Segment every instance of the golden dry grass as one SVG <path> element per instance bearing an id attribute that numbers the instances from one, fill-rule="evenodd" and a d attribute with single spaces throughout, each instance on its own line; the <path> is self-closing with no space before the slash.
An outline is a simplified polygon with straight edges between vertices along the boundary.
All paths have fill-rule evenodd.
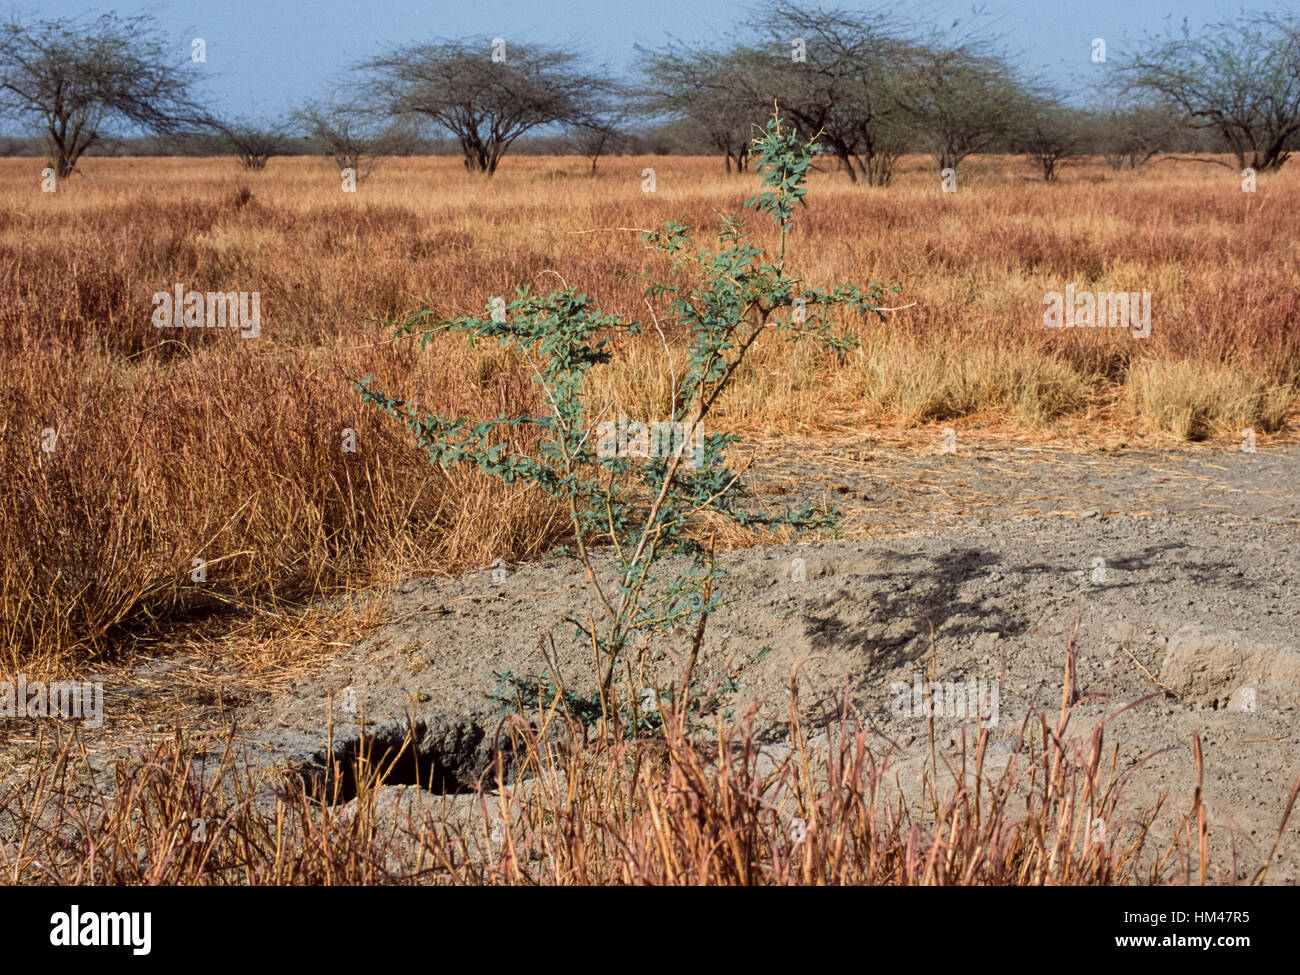
<path id="1" fill-rule="evenodd" d="M 1179 885 L 1265 881 L 1300 788 L 1296 779 L 1267 860 L 1255 871 L 1212 844 L 1200 788 L 1201 743 L 1193 741 L 1199 777 L 1189 810 L 1172 809 L 1172 837 L 1158 844 L 1148 834 L 1166 799 L 1145 810 L 1127 806 L 1118 748 L 1105 740 L 1104 721 L 1080 734 L 1067 730 L 1074 708 L 1064 703 L 1054 728 L 1045 714 L 1025 717 L 1012 756 L 990 761 L 990 731 L 984 728 L 942 772 L 932 758 L 909 802 L 893 768 L 893 745 L 857 724 L 846 709 L 816 738 L 801 724 L 792 680 L 790 746 L 783 755 L 765 754 L 747 721 L 716 723 L 711 741 L 669 713 L 657 739 L 630 738 L 618 722 L 583 727 L 542 703 L 528 721 L 516 716 L 503 736 L 526 778 L 510 784 L 500 765 L 465 795 L 439 797 L 410 788 L 404 802 L 378 789 L 412 743 L 331 768 L 335 789 L 314 795 L 296 775 L 281 776 L 274 794 L 265 787 L 277 777 L 243 763 L 228 737 L 215 764 L 202 758 L 223 742 L 189 742 L 180 732 L 113 766 L 111 777 L 94 775 L 75 733 L 62 742 L 38 742 L 48 759 L 0 783 L 0 885 L 652 885 L 899 885 Z M 336 787 L 346 778 L 353 786 L 351 797 Z M 1112 824 L 1101 837 L 1094 830 L 1098 821 Z"/>
<path id="2" fill-rule="evenodd" d="M 435 471 L 392 423 L 361 408 L 348 380 L 366 375 L 435 409 L 482 415 L 539 408 L 527 368 L 495 348 L 471 350 L 449 338 L 420 353 L 370 322 L 427 308 L 445 316 L 482 311 L 491 296 L 568 281 L 609 310 L 647 319 L 639 272 L 653 260 L 634 231 L 680 217 L 706 231 L 754 191 L 752 175 L 726 177 L 715 159 L 608 158 L 592 180 L 579 159 L 511 158 L 491 182 L 466 174 L 457 159 L 393 159 L 351 195 L 324 162 L 278 158 L 261 174 L 242 174 L 229 159 L 90 159 L 52 195 L 39 192 L 37 160 L 0 160 L 0 672 L 48 668 L 118 653 L 198 616 L 372 585 L 406 573 L 450 572 L 539 555 L 563 534 L 563 515 L 543 499 L 466 471 Z M 1057 186 L 1041 185 L 1021 159 L 971 160 L 956 194 L 942 194 L 926 160 L 909 158 L 888 191 L 852 185 L 834 171 L 816 175 L 793 242 L 796 272 L 812 284 L 878 280 L 903 286 L 885 323 L 847 321 L 864 345 L 841 360 L 775 342 L 755 357 L 724 404 L 718 420 L 761 436 L 816 436 L 830 429 L 896 430 L 949 421 L 1066 437 L 1120 423 L 1155 436 L 1205 437 L 1281 430 L 1295 405 L 1300 294 L 1300 169 L 1292 166 L 1247 195 L 1223 167 L 1170 163 L 1120 175 L 1096 164 L 1070 169 Z M 151 325 L 151 295 L 181 282 L 187 289 L 261 292 L 262 336 L 247 342 L 230 330 L 160 330 Z M 1141 341 L 1113 330 L 1049 330 L 1042 325 L 1043 295 L 1072 283 L 1079 289 L 1153 292 L 1152 336 Z M 662 338 L 651 329 L 597 374 L 594 395 L 631 415 L 663 413 L 669 393 Z M 190 582 L 192 559 L 207 560 L 207 583 Z M 340 450 L 344 428 L 357 430 L 357 453 Z M 644 167 L 656 169 L 657 192 L 641 192 Z M 54 453 L 41 451 L 41 430 L 58 431 Z M 665 326 L 675 356 L 681 339 Z"/>

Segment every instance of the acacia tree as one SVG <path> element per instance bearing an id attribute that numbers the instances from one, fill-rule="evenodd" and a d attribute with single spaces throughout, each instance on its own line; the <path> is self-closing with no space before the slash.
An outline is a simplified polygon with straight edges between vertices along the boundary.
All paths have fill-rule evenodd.
<path id="1" fill-rule="evenodd" d="M 188 125 L 203 125 L 208 119 L 191 96 L 192 76 L 168 60 L 168 46 L 150 15 L 121 18 L 111 12 L 92 18 L 60 18 L 24 23 L 14 18 L 0 27 L 0 111 L 19 119 L 40 121 L 49 150 L 51 166 L 59 179 L 71 176 L 84 152 L 105 137 L 105 127 L 117 124 L 166 134 Z"/>
<path id="2" fill-rule="evenodd" d="M 643 78 L 642 113 L 652 117 L 669 117 L 690 122 L 724 158 L 727 173 L 746 171 L 749 162 L 753 133 L 771 109 L 771 101 L 765 102 L 745 80 L 753 71 L 752 51 L 741 47 L 723 50 L 700 47 L 689 48 L 678 45 L 655 51 L 639 48 L 639 70 Z"/>
<path id="3" fill-rule="evenodd" d="M 1097 128 L 1096 121 L 1090 113 L 1063 105 L 1053 97 L 1041 95 L 1034 98 L 1018 122 L 1013 142 L 1017 149 L 1025 153 L 1040 166 L 1045 183 L 1056 182 L 1059 168 L 1063 163 L 1086 155 L 1094 147 Z"/>
<path id="4" fill-rule="evenodd" d="M 1266 171 L 1279 169 L 1288 159 L 1290 142 L 1300 130 L 1300 18 L 1254 17 L 1211 25 L 1195 34 L 1185 22 L 1179 37 L 1151 39 L 1122 68 L 1131 89 L 1169 100 L 1178 106 L 1195 126 L 1215 130 L 1236 156 L 1238 167 Z"/>
<path id="5" fill-rule="evenodd" d="M 643 323 L 598 310 L 587 296 L 570 287 L 543 296 L 525 283 L 508 304 L 499 298 L 486 304 L 502 312 L 443 320 L 429 309 L 398 323 L 396 337 L 420 335 L 422 347 L 441 334 L 459 333 L 473 342 L 494 339 L 530 361 L 548 407 L 538 415 L 499 416 L 486 420 L 436 413 L 372 388 L 370 376 L 355 383 L 363 401 L 400 419 L 434 464 L 446 469 L 467 462 L 508 484 L 529 484 L 568 508 L 570 540 L 600 609 L 587 618 L 565 615 L 598 659 L 598 714 L 607 711 L 613 681 L 628 649 L 641 640 L 673 631 L 695 633 L 679 701 L 689 702 L 692 675 L 710 613 L 718 605 L 712 582 L 721 576 L 712 548 L 691 537 L 691 527 L 704 512 L 751 530 L 790 529 L 797 534 L 834 527 L 836 516 L 804 506 L 775 513 L 746 510 L 742 503 L 741 473 L 728 467 L 727 450 L 740 439 L 732 434 L 704 431 L 712 412 L 760 340 L 810 341 L 836 355 L 855 346 L 855 337 L 837 331 L 831 317 L 837 312 L 882 315 L 879 283 L 810 288 L 792 274 L 795 212 L 803 205 L 814 151 L 774 117 L 753 147 L 761 177 L 759 191 L 746 204 L 752 215 L 771 218 L 776 246 L 761 247 L 740 212 L 723 217 L 717 232 L 698 237 L 691 227 L 674 220 L 641 236 L 672 266 L 673 284 L 652 276 L 643 296 L 656 322 L 673 322 L 689 339 L 681 374 L 671 369 L 672 399 L 667 426 L 658 422 L 655 445 L 619 450 L 610 424 L 594 413 L 590 371 L 611 360 L 611 339 L 643 332 Z M 693 557 L 691 567 L 662 579 L 662 557 L 673 551 Z M 536 433 L 533 449 L 519 449 L 521 428 Z M 516 682 L 511 697 L 527 691 Z"/>
<path id="6" fill-rule="evenodd" d="M 1140 168 L 1158 154 L 1174 149 L 1179 139 L 1187 134 L 1186 120 L 1182 112 L 1167 102 L 1151 101 L 1125 104 L 1121 102 L 1113 101 L 1094 114 L 1095 143 L 1110 167 L 1115 170 Z"/>
<path id="7" fill-rule="evenodd" d="M 628 111 L 607 106 L 602 106 L 588 112 L 574 122 L 564 135 L 564 143 L 569 149 L 578 153 L 590 160 L 591 165 L 590 176 L 596 176 L 599 157 L 617 148 L 625 138 L 624 130 L 628 117 Z"/>
<path id="8" fill-rule="evenodd" d="M 270 158 L 285 153 L 291 143 L 286 126 L 280 122 L 242 118 L 226 120 L 212 120 L 208 125 L 217 132 L 220 143 L 234 154 L 241 168 L 256 172 L 264 170 Z"/>
<path id="9" fill-rule="evenodd" d="M 564 49 L 519 43 L 507 45 L 502 49 L 485 40 L 447 40 L 395 48 L 359 66 L 367 76 L 365 90 L 375 104 L 395 119 L 429 123 L 451 134 L 460 144 L 467 170 L 490 176 L 496 172 L 501 159 L 520 135 L 543 126 L 582 119 L 592 99 L 611 88 L 605 77 L 577 69 L 578 55 Z M 504 59 L 493 60 L 494 50 L 502 51 Z"/>
<path id="10" fill-rule="evenodd" d="M 312 102 L 304 106 L 294 114 L 294 120 L 308 139 L 312 140 L 320 153 L 333 160 L 340 170 L 350 169 L 358 182 L 364 181 L 374 170 L 381 158 L 409 151 L 414 145 L 413 135 L 399 124 L 392 124 L 382 117 L 361 107 L 338 103 L 324 104 Z"/>
<path id="11" fill-rule="evenodd" d="M 939 169 L 955 169 L 965 157 L 987 151 L 1013 134 L 1029 103 L 1026 91 L 1002 56 L 973 44 L 950 46 L 937 42 L 913 45 L 908 54 L 907 83 L 901 88 L 900 103 L 916 122 L 922 141 L 927 143 Z"/>
<path id="12" fill-rule="evenodd" d="M 754 26 L 768 36 L 769 52 L 750 52 L 747 81 L 756 100 L 770 105 L 773 99 L 780 104 L 782 113 L 805 133 L 833 152 L 853 182 L 864 179 L 871 185 L 888 186 L 897 160 L 906 149 L 913 132 L 898 100 L 903 65 L 910 45 L 885 15 L 801 7 L 786 0 L 773 0 L 760 9 Z M 790 57 L 790 45 L 797 39 L 802 42 L 801 60 Z M 772 56 L 769 51 L 781 51 L 782 56 Z"/>

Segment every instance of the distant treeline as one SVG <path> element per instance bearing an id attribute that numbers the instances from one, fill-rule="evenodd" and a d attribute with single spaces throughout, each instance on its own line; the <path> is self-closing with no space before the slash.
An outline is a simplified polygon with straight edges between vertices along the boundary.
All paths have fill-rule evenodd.
<path id="1" fill-rule="evenodd" d="M 725 42 L 640 49 L 634 70 L 619 78 L 578 50 L 498 37 L 443 39 L 392 47 L 340 70 L 337 86 L 282 117 L 247 117 L 212 111 L 201 96 L 201 39 L 183 60 L 147 14 L 124 19 L 114 15 L 0 24 L 0 115 L 16 123 L 7 130 L 41 136 L 0 140 L 0 152 L 45 157 L 59 179 L 71 176 L 83 155 L 233 155 L 245 170 L 260 171 L 274 155 L 324 155 L 359 181 L 384 157 L 418 154 L 459 155 L 469 171 L 491 176 L 506 153 L 580 154 L 595 173 L 600 156 L 614 154 L 713 154 L 729 172 L 748 169 L 754 134 L 775 109 L 800 137 L 811 139 L 854 181 L 887 187 L 902 155 L 924 153 L 940 171 L 954 170 L 971 155 L 1018 152 L 1031 157 L 1049 183 L 1070 160 L 1101 154 L 1114 168 L 1137 168 L 1163 153 L 1228 153 L 1240 168 L 1264 172 L 1280 168 L 1300 141 L 1300 14 L 1242 13 L 1233 21 L 1151 37 L 1115 51 L 1099 36 L 1078 50 L 1079 90 L 1064 91 L 1036 76 L 976 21 L 928 28 L 906 21 L 892 6 L 851 12 L 787 0 L 766 0 Z"/>
<path id="2" fill-rule="evenodd" d="M 85 150 L 85 157 L 207 157 L 232 155 L 232 148 L 223 140 L 209 136 L 179 135 L 173 136 L 107 137 Z M 705 138 L 682 127 L 665 125 L 652 128 L 645 133 L 625 135 L 601 155 L 612 156 L 667 155 L 700 156 L 720 155 L 720 150 Z M 1172 133 L 1161 144 L 1159 151 L 1173 153 L 1230 153 L 1233 147 L 1211 131 L 1188 129 Z M 529 156 L 578 156 L 585 155 L 564 136 L 523 136 L 511 146 L 511 154 Z M 449 138 L 418 138 L 392 151 L 391 156 L 459 156 L 463 152 L 457 141 Z M 0 137 L 0 156 L 43 159 L 50 153 L 44 137 Z M 276 156 L 328 156 L 326 144 L 308 137 L 286 140 Z M 987 150 L 993 153 L 1017 153 L 1022 151 L 1008 141 Z M 917 144 L 912 151 L 927 152 L 925 145 Z"/>

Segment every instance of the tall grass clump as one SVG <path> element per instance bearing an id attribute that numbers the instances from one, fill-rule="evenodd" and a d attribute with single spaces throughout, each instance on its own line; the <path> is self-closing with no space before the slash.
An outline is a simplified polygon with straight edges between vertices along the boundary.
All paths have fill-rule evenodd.
<path id="1" fill-rule="evenodd" d="M 1225 363 L 1213 368 L 1187 362 L 1144 359 L 1132 364 L 1128 383 L 1135 412 L 1153 428 L 1183 440 L 1203 440 L 1218 432 L 1235 437 L 1242 428 L 1268 433 L 1281 429 L 1285 423 L 1291 400 L 1291 391 L 1282 385 L 1268 382 L 1232 363 Z"/>

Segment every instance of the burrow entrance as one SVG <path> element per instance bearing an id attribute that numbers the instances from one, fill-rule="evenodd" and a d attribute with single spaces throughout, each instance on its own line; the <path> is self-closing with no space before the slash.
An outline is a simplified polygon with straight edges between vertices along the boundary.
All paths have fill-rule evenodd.
<path id="1" fill-rule="evenodd" d="M 417 785 L 435 794 L 470 794 L 481 780 L 490 787 L 495 772 L 497 752 L 482 727 L 473 721 L 436 718 L 416 721 L 413 726 L 392 724 L 367 729 L 363 739 L 360 732 L 335 740 L 332 753 L 321 749 L 299 770 L 311 796 L 324 801 L 347 801 L 357 796 L 360 781 L 370 776 L 378 785 Z M 508 746 L 501 753 L 503 768 L 508 772 L 513 764 Z"/>

